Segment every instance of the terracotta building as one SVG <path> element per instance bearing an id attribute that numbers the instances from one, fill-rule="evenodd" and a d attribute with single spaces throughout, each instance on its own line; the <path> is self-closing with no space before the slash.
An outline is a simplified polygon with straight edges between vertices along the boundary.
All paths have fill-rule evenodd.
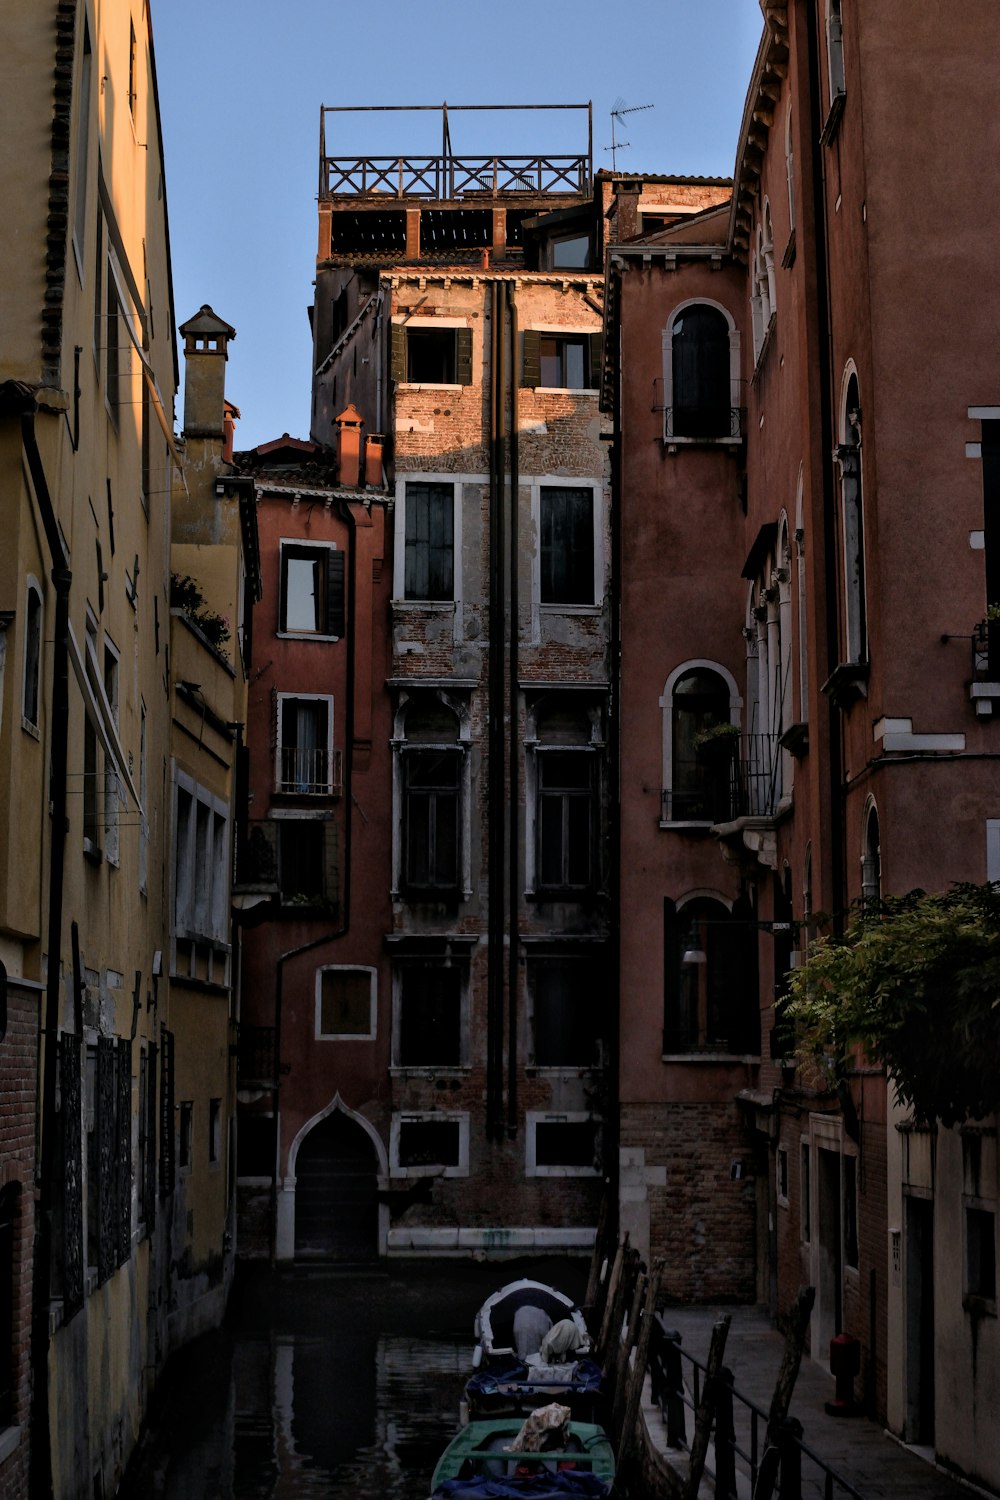
<path id="1" fill-rule="evenodd" d="M 995 674 L 985 613 L 996 592 L 992 524 L 998 391 L 995 360 L 994 205 L 979 191 L 992 80 L 982 61 L 998 31 L 992 8 L 973 5 L 956 28 L 932 12 L 807 0 L 762 6 L 766 26 L 749 88 L 729 201 L 649 236 L 635 218 L 648 181 L 618 182 L 618 217 L 610 232 L 606 407 L 614 413 L 621 610 L 621 1218 L 642 1244 L 667 1254 L 670 1289 L 683 1296 L 755 1295 L 780 1312 L 804 1281 L 816 1286 L 811 1355 L 825 1364 L 831 1337 L 840 1330 L 860 1341 L 859 1391 L 869 1410 L 964 1473 L 996 1485 L 1000 1455 L 984 1414 L 996 1385 L 996 1120 L 930 1133 L 908 1129 L 886 1077 L 863 1060 L 833 1087 L 797 1068 L 782 1008 L 785 975 L 817 930 L 847 922 L 852 902 L 997 877 Z M 947 225 L 947 250 L 937 254 L 931 225 Z"/>
<path id="2" fill-rule="evenodd" d="M 0 1496 L 98 1497 L 116 1492 L 157 1376 L 172 1348 L 221 1317 L 232 1266 L 233 1182 L 228 1146 L 233 1109 L 229 879 L 237 723 L 245 717 L 244 643 L 207 633 L 234 611 L 241 575 L 256 583 L 253 512 L 217 495 L 209 479 L 222 465 L 223 395 L 197 439 L 202 449 L 182 488 L 188 533 L 172 557 L 171 490 L 185 458 L 172 427 L 178 377 L 156 83 L 147 9 L 118 0 L 92 5 L 41 0 L 4 20 L 4 87 L 11 121 L 3 169 L 4 200 L 18 206 L 0 230 L 4 274 L 0 298 L 0 516 L 0 996 Z M 170 576 L 176 566 L 202 580 L 197 599 L 176 600 Z"/>

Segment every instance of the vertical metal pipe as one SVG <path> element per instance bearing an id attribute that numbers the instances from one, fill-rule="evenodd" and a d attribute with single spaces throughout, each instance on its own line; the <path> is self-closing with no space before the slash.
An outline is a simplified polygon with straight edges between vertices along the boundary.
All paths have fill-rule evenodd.
<path id="1" fill-rule="evenodd" d="M 510 367 L 511 400 L 510 405 L 509 591 L 508 720 L 508 937 L 507 1136 L 516 1136 L 518 1116 L 518 1039 L 520 850 L 519 824 L 520 754 L 518 669 L 519 665 L 519 466 L 518 433 L 518 325 L 515 283 L 504 284 L 509 314 L 511 362 Z"/>
<path id="2" fill-rule="evenodd" d="M 487 1015 L 487 1136 L 494 1140 L 500 1128 L 502 1108 L 503 925 L 503 614 L 504 604 L 501 514 L 502 506 L 502 465 L 500 461 L 502 400 L 500 388 L 501 284 L 495 280 L 490 287 L 491 324 L 490 391 L 489 580 L 489 628 L 487 730 L 488 782 L 487 798 L 488 890 Z"/>

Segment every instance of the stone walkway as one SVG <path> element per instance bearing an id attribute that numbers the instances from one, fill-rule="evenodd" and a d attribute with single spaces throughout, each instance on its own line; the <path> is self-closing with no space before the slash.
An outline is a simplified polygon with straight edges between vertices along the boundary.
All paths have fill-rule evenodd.
<path id="1" fill-rule="evenodd" d="M 939 1471 L 932 1463 L 894 1441 L 879 1425 L 863 1417 L 840 1419 L 827 1415 L 823 1404 L 834 1396 L 834 1380 L 824 1367 L 804 1356 L 790 1410 L 804 1427 L 803 1442 L 867 1500 L 891 1497 L 895 1500 L 970 1500 L 970 1495 L 985 1493 Z M 724 1362 L 733 1371 L 736 1389 L 765 1411 L 769 1408 L 783 1353 L 783 1337 L 771 1326 L 766 1314 L 757 1308 L 729 1307 L 723 1308 L 667 1308 L 663 1322 L 682 1333 L 682 1348 L 704 1363 L 707 1357 L 713 1324 L 722 1313 L 730 1313 L 731 1319 Z M 803 1456 L 802 1493 L 805 1500 L 824 1500 L 823 1475 Z M 668 1454 L 662 1420 L 654 1407 L 646 1406 L 646 1423 L 655 1442 Z M 749 1450 L 749 1427 L 745 1409 L 735 1403 L 737 1445 Z M 748 1480 L 739 1483 L 740 1498 L 751 1496 Z M 843 1500 L 847 1492 L 834 1485 L 833 1500 Z M 690 1441 L 694 1418 L 687 1412 L 687 1434 Z M 763 1446 L 763 1427 L 760 1423 L 760 1441 Z M 685 1362 L 686 1379 L 691 1367 Z"/>

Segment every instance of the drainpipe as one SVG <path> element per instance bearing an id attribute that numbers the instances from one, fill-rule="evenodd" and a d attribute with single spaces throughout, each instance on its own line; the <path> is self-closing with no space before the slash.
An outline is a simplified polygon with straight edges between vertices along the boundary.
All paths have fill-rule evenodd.
<path id="1" fill-rule="evenodd" d="M 504 875 L 504 664 L 505 588 L 503 506 L 504 474 L 504 356 L 502 283 L 491 283 L 490 528 L 489 666 L 488 673 L 488 750 L 489 760 L 487 830 L 489 852 L 488 885 L 487 1053 L 487 1138 L 496 1139 L 502 1128 L 503 1083 Z"/>
<path id="2" fill-rule="evenodd" d="M 621 748 L 621 559 L 622 555 L 621 470 L 623 447 L 622 414 L 622 341 L 621 322 L 623 299 L 619 288 L 617 323 L 608 317 L 607 333 L 615 338 L 613 363 L 612 429 L 609 451 L 611 478 L 611 544 L 609 650 L 609 718 L 608 731 L 609 816 L 612 826 L 611 846 L 613 851 L 609 876 L 610 917 L 609 926 L 609 957 L 612 973 L 619 977 L 611 992 L 615 998 L 606 1030 L 604 1065 L 608 1123 L 616 1121 L 616 1136 L 612 1142 L 608 1128 L 603 1135 L 607 1199 L 613 1224 L 619 1223 L 619 1164 L 620 1112 L 619 1108 L 620 1004 L 621 795 L 620 774 Z"/>
<path id="3" fill-rule="evenodd" d="M 832 457 L 835 443 L 832 407 L 832 316 L 828 261 L 829 227 L 826 209 L 824 147 L 820 139 L 824 120 L 820 118 L 821 78 L 819 47 L 819 22 L 816 0 L 809 0 L 806 17 L 809 28 L 808 58 L 813 179 L 813 207 L 815 230 L 817 317 L 821 428 L 826 601 L 827 673 L 831 676 L 839 662 L 839 625 L 837 571 L 837 507 L 833 484 Z M 831 704 L 829 710 L 828 748 L 831 801 L 830 870 L 835 932 L 843 931 L 846 902 L 845 875 L 845 842 L 843 786 L 842 722 L 840 710 Z"/>
<path id="4" fill-rule="evenodd" d="M 280 954 L 276 963 L 274 1019 L 274 1072 L 272 1104 L 276 1135 L 272 1169 L 269 1258 L 272 1270 L 277 1266 L 278 1167 L 280 1154 L 280 1102 L 281 1036 L 285 964 L 290 961 L 347 935 L 350 925 L 352 846 L 354 702 L 356 619 L 356 577 L 357 557 L 355 521 L 348 504 L 341 502 L 341 513 L 349 525 L 347 648 L 344 796 L 345 805 L 343 874 L 341 920 L 336 928 Z"/>
<path id="5" fill-rule="evenodd" d="M 509 774 L 508 811 L 508 906 L 509 910 L 508 961 L 508 1060 L 507 1133 L 510 1138 L 516 1137 L 518 1116 L 518 957 L 519 867 L 519 726 L 518 722 L 519 572 L 519 463 L 518 440 L 518 323 L 515 284 L 508 282 L 503 286 L 510 317 L 511 387 L 510 441 L 509 588 L 508 754 Z"/>
<path id="6" fill-rule="evenodd" d="M 43 1499 L 52 1494 L 48 1364 L 57 1116 L 56 1105 L 65 850 L 66 838 L 69 692 L 69 596 L 72 578 L 58 527 L 34 430 L 35 399 L 25 387 L 21 407 L 22 443 L 41 516 L 52 564 L 50 576 L 56 593 L 54 629 L 50 751 L 50 840 L 46 990 L 40 1039 L 42 1059 L 39 1157 L 36 1169 L 35 1237 L 32 1295 L 31 1356 L 32 1382 L 31 1416 L 30 1493 Z"/>

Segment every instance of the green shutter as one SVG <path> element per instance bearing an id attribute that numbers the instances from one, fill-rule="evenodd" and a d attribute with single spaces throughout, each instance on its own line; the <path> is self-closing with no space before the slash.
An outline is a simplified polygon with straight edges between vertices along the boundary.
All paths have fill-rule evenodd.
<path id="1" fill-rule="evenodd" d="M 600 389 L 601 385 L 602 363 L 602 335 L 599 331 L 589 335 L 589 388 Z"/>
<path id="2" fill-rule="evenodd" d="M 343 550 L 330 550 L 327 554 L 327 610 L 326 633 L 338 637 L 343 637 L 345 633 L 345 555 Z"/>
<path id="3" fill-rule="evenodd" d="M 392 381 L 398 384 L 406 380 L 406 332 L 405 325 L 394 322 L 391 326 L 391 365 L 390 374 Z"/>
<path id="4" fill-rule="evenodd" d="M 468 328 L 461 328 L 457 330 L 456 351 L 456 382 L 461 385 L 472 385 L 472 330 Z"/>
<path id="5" fill-rule="evenodd" d="M 522 337 L 522 366 L 521 385 L 537 388 L 540 384 L 540 347 L 541 333 L 536 330 L 525 330 Z"/>

